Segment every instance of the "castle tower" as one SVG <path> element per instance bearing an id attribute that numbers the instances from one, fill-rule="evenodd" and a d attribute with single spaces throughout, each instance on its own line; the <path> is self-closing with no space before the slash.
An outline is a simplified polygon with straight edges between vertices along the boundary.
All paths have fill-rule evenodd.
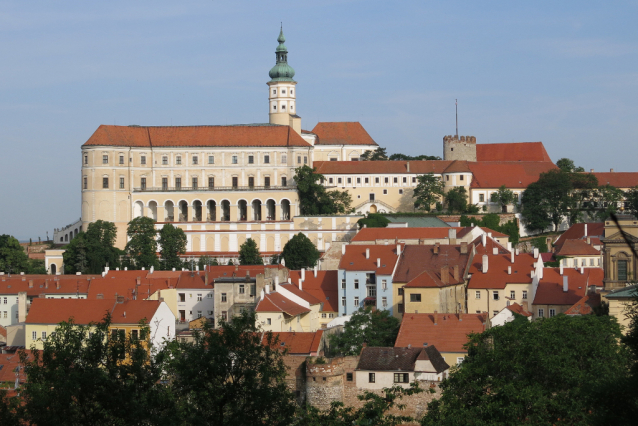
<path id="1" fill-rule="evenodd" d="M 269 122 L 272 124 L 287 125 L 292 127 L 297 133 L 301 134 L 301 118 L 296 113 L 296 87 L 297 82 L 293 80 L 295 72 L 293 68 L 287 63 L 287 57 L 288 51 L 284 44 L 285 40 L 282 28 L 277 39 L 279 44 L 276 50 L 276 65 L 270 70 L 269 75 L 271 79 L 268 83 L 269 89 Z"/>
<path id="2" fill-rule="evenodd" d="M 476 137 L 472 136 L 460 136 L 460 137 L 449 135 L 443 137 L 443 159 L 451 161 L 457 160 L 461 160 L 474 162 L 477 161 L 476 144 Z"/>

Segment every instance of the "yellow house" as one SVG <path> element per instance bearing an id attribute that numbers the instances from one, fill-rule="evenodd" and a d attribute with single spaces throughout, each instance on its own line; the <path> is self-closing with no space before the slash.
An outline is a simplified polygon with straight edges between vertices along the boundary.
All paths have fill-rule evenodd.
<path id="1" fill-rule="evenodd" d="M 133 339 L 143 338 L 140 324 L 143 320 L 149 327 L 149 338 L 154 347 L 159 347 L 164 344 L 165 340 L 172 340 L 175 336 L 175 317 L 165 302 L 140 300 L 108 299 L 89 300 L 85 299 L 48 299 L 41 298 L 33 300 L 25 325 L 25 344 L 27 348 L 43 349 L 43 342 L 53 334 L 61 322 L 72 320 L 77 325 L 90 325 L 102 321 L 107 313 L 111 315 L 110 333 L 116 335 L 121 333 Z"/>
<path id="2" fill-rule="evenodd" d="M 612 291 L 603 296 L 609 305 L 609 315 L 613 316 L 617 319 L 618 323 L 625 327 L 624 331 L 625 333 L 630 323 L 630 319 L 628 316 L 629 310 L 632 306 L 638 292 L 638 285 L 636 284 Z"/>
<path id="3" fill-rule="evenodd" d="M 262 291 L 261 298 L 255 309 L 257 325 L 261 326 L 263 330 L 277 332 L 284 331 L 307 332 L 314 332 L 320 328 L 321 320 L 321 304 L 320 300 L 298 288 L 296 285 L 289 283 L 277 285 L 277 291 L 270 291 L 270 286 L 268 286 Z"/>

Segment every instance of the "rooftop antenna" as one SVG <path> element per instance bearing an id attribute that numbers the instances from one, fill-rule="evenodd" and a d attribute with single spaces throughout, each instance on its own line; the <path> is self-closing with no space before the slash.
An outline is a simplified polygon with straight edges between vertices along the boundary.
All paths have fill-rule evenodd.
<path id="1" fill-rule="evenodd" d="M 455 99 L 455 103 L 456 117 L 456 136 L 458 140 L 458 99 Z"/>

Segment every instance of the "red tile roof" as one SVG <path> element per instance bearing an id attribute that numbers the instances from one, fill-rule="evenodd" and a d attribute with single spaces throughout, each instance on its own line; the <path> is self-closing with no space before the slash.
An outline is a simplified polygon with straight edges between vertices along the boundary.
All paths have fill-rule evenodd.
<path id="1" fill-rule="evenodd" d="M 517 143 L 508 143 L 476 144 L 477 156 L 477 161 L 527 161 L 552 162 L 542 142 L 519 142 Z"/>
<path id="2" fill-rule="evenodd" d="M 261 299 L 256 305 L 255 312 L 282 312 L 290 316 L 296 316 L 301 314 L 310 312 L 310 309 L 293 302 L 277 292 L 272 292 L 264 295 L 264 299 Z"/>
<path id="3" fill-rule="evenodd" d="M 506 307 L 511 311 L 511 312 L 528 317 L 532 316 L 532 313 L 525 310 L 522 306 L 517 303 L 514 303 Z"/>
<path id="4" fill-rule="evenodd" d="M 434 254 L 435 245 L 406 245 L 404 250 L 401 256 L 395 273 L 393 277 L 393 282 L 400 283 L 406 283 L 405 287 L 443 287 L 463 283 L 469 258 L 469 253 L 461 254 L 459 245 L 439 245 L 439 254 Z M 454 267 L 458 266 L 458 281 L 454 277 Z M 442 278 L 446 278 L 447 284 L 443 282 Z"/>
<path id="5" fill-rule="evenodd" d="M 468 161 L 456 160 L 454 160 L 444 171 L 444 173 L 457 173 L 470 172 L 470 169 L 468 165 Z"/>
<path id="6" fill-rule="evenodd" d="M 598 179 L 598 183 L 601 187 L 608 184 L 617 188 L 627 189 L 632 188 L 638 185 L 638 172 L 595 172 L 591 173 Z"/>
<path id="7" fill-rule="evenodd" d="M 397 261 L 397 245 L 346 245 L 346 249 L 345 253 L 342 257 L 338 269 L 352 271 L 373 271 L 378 275 L 392 275 Z M 377 268 L 377 260 L 379 257 L 381 261 L 381 266 Z M 366 259 L 366 249 L 370 250 L 369 258 Z"/>
<path id="8" fill-rule="evenodd" d="M 533 305 L 575 305 L 587 292 L 588 286 L 596 286 L 601 287 L 604 276 L 603 270 L 599 268 L 584 268 L 582 275 L 579 270 L 565 268 L 562 277 L 559 268 L 545 268 L 543 272 L 543 278 L 539 283 L 534 300 Z M 568 292 L 563 292 L 563 276 L 568 277 Z"/>
<path id="9" fill-rule="evenodd" d="M 454 229 L 457 231 L 457 238 L 460 238 L 459 233 L 464 228 L 454 227 L 456 228 L 446 227 L 420 227 L 416 228 L 362 228 L 352 239 L 352 241 L 359 241 L 374 242 L 378 240 L 391 240 L 394 242 L 395 239 L 401 240 L 430 239 L 446 239 L 449 234 L 449 230 Z"/>
<path id="10" fill-rule="evenodd" d="M 426 174 L 430 173 L 437 174 L 442 174 L 445 170 L 452 162 L 439 160 L 421 160 L 417 161 L 334 161 L 314 161 L 313 166 L 317 169 L 317 173 L 325 175 L 338 174 L 418 174 Z M 410 170 L 408 173 L 408 162 Z"/>
<path id="11" fill-rule="evenodd" d="M 27 324 L 57 324 L 63 321 L 67 321 L 72 317 L 75 323 L 84 325 L 101 321 L 107 312 L 112 314 L 112 324 L 138 324 L 143 318 L 149 322 L 160 304 L 160 301 L 128 300 L 118 304 L 113 300 L 61 299 L 33 299 L 26 321 Z"/>
<path id="12" fill-rule="evenodd" d="M 244 146 L 277 147 L 293 146 L 310 147 L 308 143 L 298 134 L 288 126 L 266 125 L 206 126 L 127 126 L 101 125 L 83 146 L 157 147 L 227 147 Z"/>
<path id="13" fill-rule="evenodd" d="M 566 315 L 586 315 L 591 314 L 594 312 L 593 308 L 600 306 L 601 302 L 601 297 L 600 293 L 589 293 L 582 298 L 565 312 Z"/>
<path id="14" fill-rule="evenodd" d="M 359 122 L 319 122 L 311 132 L 317 135 L 317 145 L 371 145 L 378 146 Z"/>
<path id="15" fill-rule="evenodd" d="M 1 325 L 0 326 L 0 336 L 2 336 L 3 337 L 5 342 L 6 342 L 7 335 L 7 331 L 6 328 Z"/>
<path id="16" fill-rule="evenodd" d="M 579 256 L 588 255 L 592 256 L 596 255 L 600 255 L 600 251 L 595 248 L 590 244 L 587 244 L 586 240 L 578 239 L 574 239 L 570 240 L 565 240 L 559 249 L 555 254 L 558 256 Z"/>
<path id="17" fill-rule="evenodd" d="M 321 300 L 317 299 L 316 297 L 305 291 L 303 284 L 301 291 L 298 286 L 298 282 L 296 283 L 292 283 L 281 283 L 280 286 L 284 289 L 299 297 L 303 300 L 307 302 L 311 305 L 320 304 Z M 306 279 L 308 276 L 306 274 Z"/>
<path id="18" fill-rule="evenodd" d="M 208 277 L 209 283 L 205 283 L 205 272 L 181 272 L 176 288 L 185 289 L 211 289 L 214 287 L 209 284 L 212 282 L 212 278 L 210 276 Z"/>
<path id="19" fill-rule="evenodd" d="M 26 376 L 24 372 L 24 367 L 17 370 L 20 365 L 20 356 L 18 352 L 9 354 L 11 353 L 4 354 L 0 353 L 0 384 L 10 384 L 10 387 L 13 388 L 16 380 L 16 371 L 18 371 L 19 383 L 26 383 Z M 31 351 L 26 351 L 27 359 L 30 361 L 34 360 Z"/>
<path id="20" fill-rule="evenodd" d="M 469 273 L 472 274 L 468 284 L 468 289 L 503 289 L 508 283 L 515 283 L 528 284 L 532 282 L 531 273 L 535 268 L 534 264 L 538 261 L 532 254 L 526 253 L 522 253 L 514 257 L 514 264 L 511 263 L 511 253 L 494 255 L 490 253 L 487 254 L 488 258 L 488 269 L 486 273 L 482 273 L 482 254 L 477 254 L 474 258 Z M 511 267 L 512 273 L 508 275 L 508 267 Z"/>
<path id="21" fill-rule="evenodd" d="M 28 296 L 35 297 L 41 294 L 74 294 L 79 291 L 82 294 L 88 294 L 89 278 L 101 276 L 97 275 L 84 275 L 80 276 L 72 275 L 61 275 L 57 276 L 47 275 L 12 275 L 10 278 L 5 275 L 0 278 L 0 294 L 16 294 L 20 292 L 26 292 Z M 29 287 L 29 281 L 33 281 L 33 287 Z M 57 288 L 59 283 L 60 288 Z"/>
<path id="22" fill-rule="evenodd" d="M 422 347 L 425 343 L 436 346 L 440 353 L 455 352 L 468 352 L 462 347 L 468 341 L 467 335 L 474 332 L 479 333 L 485 331 L 486 314 L 463 314 L 460 322 L 458 314 L 438 314 L 437 324 L 434 323 L 435 314 L 429 313 L 421 314 L 404 314 L 396 342 L 394 347 L 406 347 L 410 345 L 414 347 Z"/>
<path id="23" fill-rule="evenodd" d="M 510 162 L 483 161 L 468 163 L 473 175 L 471 186 L 473 188 L 500 188 L 503 184 L 508 188 L 524 188 L 538 180 L 540 174 L 556 168 L 554 164 L 550 162 Z"/>
<path id="24" fill-rule="evenodd" d="M 318 271 L 316 279 L 314 276 L 314 271 L 306 271 L 305 278 L 302 287 L 305 292 L 310 294 L 323 303 L 323 311 L 328 312 L 338 312 L 338 270 L 322 271 Z M 297 283 L 301 275 L 301 271 L 290 270 L 289 275 L 293 283 Z"/>
<path id="25" fill-rule="evenodd" d="M 273 337 L 278 338 L 277 348 L 283 349 L 287 349 L 289 355 L 309 355 L 318 351 L 321 340 L 323 334 L 323 330 L 319 330 L 315 332 L 272 332 Z"/>
<path id="26" fill-rule="evenodd" d="M 568 240 L 581 239 L 588 237 L 586 236 L 595 237 L 600 237 L 604 236 L 604 232 L 605 226 L 604 222 L 591 222 L 587 223 L 578 223 L 573 225 L 557 238 L 553 244 L 555 249 L 559 250 L 563 243 Z M 587 235 L 585 235 L 585 225 L 587 225 Z"/>

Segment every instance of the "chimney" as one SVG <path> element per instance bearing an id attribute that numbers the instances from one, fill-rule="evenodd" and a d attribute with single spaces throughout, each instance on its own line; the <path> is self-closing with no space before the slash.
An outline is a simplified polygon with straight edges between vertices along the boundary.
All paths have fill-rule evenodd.
<path id="1" fill-rule="evenodd" d="M 434 311 L 434 324 L 436 325 L 438 322 L 438 312 L 436 311 Z"/>
<path id="2" fill-rule="evenodd" d="M 276 290 L 279 284 L 279 275 L 275 275 L 274 279 L 273 290 Z M 291 283 L 292 283 L 290 278 L 287 280 Z"/>
<path id="3" fill-rule="evenodd" d="M 141 270 L 144 271 L 145 269 L 145 267 L 142 267 Z"/>
<path id="4" fill-rule="evenodd" d="M 452 228 L 451 227 L 448 231 L 448 237 L 450 246 L 451 245 L 455 245 L 456 243 L 456 229 Z"/>
<path id="5" fill-rule="evenodd" d="M 493 236 L 492 233 L 492 232 L 488 232 L 487 235 L 491 240 Z"/>
<path id="6" fill-rule="evenodd" d="M 516 247 L 515 252 L 515 253 L 517 257 L 520 253 L 519 249 L 517 248 Z"/>
<path id="7" fill-rule="evenodd" d="M 197 269 L 195 269 L 198 273 L 199 271 L 199 265 L 196 265 L 195 268 Z M 151 274 L 153 271 L 153 266 L 151 266 Z"/>
<path id="8" fill-rule="evenodd" d="M 23 324 L 26 320 L 27 312 L 27 293 L 25 292 L 19 292 L 18 295 L 18 322 Z"/>
<path id="9" fill-rule="evenodd" d="M 303 280 L 301 279 L 299 279 L 298 282 L 299 285 L 298 286 L 300 290 L 302 290 L 302 286 Z"/>
<path id="10" fill-rule="evenodd" d="M 512 267 L 510 266 L 508 266 L 508 275 L 511 275 Z"/>
<path id="11" fill-rule="evenodd" d="M 380 268 L 381 266 L 381 259 L 379 258 L 377 258 L 377 268 Z"/>
<path id="12" fill-rule="evenodd" d="M 447 266 L 443 266 L 441 269 L 441 282 L 445 285 L 449 283 L 449 269 Z"/>
<path id="13" fill-rule="evenodd" d="M 77 274 L 78 276 L 82 274 L 81 272 L 76 272 L 76 276 Z"/>
<path id="14" fill-rule="evenodd" d="M 436 242 L 433 249 L 433 254 L 439 254 L 440 247 L 440 243 L 438 242 Z"/>
<path id="15" fill-rule="evenodd" d="M 260 299 L 263 300 L 264 300 L 265 294 L 265 292 L 263 288 L 262 289 L 260 295 Z"/>
<path id="16" fill-rule="evenodd" d="M 581 275 L 584 274 L 584 267 L 581 266 L 580 271 Z"/>
<path id="17" fill-rule="evenodd" d="M 463 254 L 467 254 L 468 252 L 468 247 L 467 242 L 461 242 L 460 247 L 460 253 Z"/>
<path id="18" fill-rule="evenodd" d="M 534 253 L 533 251 L 534 259 L 538 259 L 539 255 L 539 251 L 538 248 L 534 248 Z"/>
<path id="19" fill-rule="evenodd" d="M 176 270 L 176 268 L 172 268 L 172 271 L 175 272 Z"/>
<path id="20" fill-rule="evenodd" d="M 104 299 L 104 295 L 101 293 L 96 295 L 96 299 Z"/>
<path id="21" fill-rule="evenodd" d="M 488 257 L 487 255 L 483 255 L 482 258 L 482 273 L 487 273 L 488 269 Z"/>
<path id="22" fill-rule="evenodd" d="M 366 248 L 366 259 L 369 259 L 370 255 L 370 249 L 368 248 Z"/>
<path id="23" fill-rule="evenodd" d="M 564 273 L 564 266 L 562 261 L 561 259 L 559 267 L 560 275 L 563 275 Z"/>
<path id="24" fill-rule="evenodd" d="M 129 269 L 126 267 L 124 267 L 124 271 L 127 271 Z"/>
<path id="25" fill-rule="evenodd" d="M 512 251 L 512 244 L 513 243 L 509 242 L 507 244 L 507 249 L 508 251 Z"/>
<path id="26" fill-rule="evenodd" d="M 34 284 L 33 280 L 29 280 L 29 288 L 33 288 L 33 284 Z"/>
<path id="27" fill-rule="evenodd" d="M 590 245 L 591 245 L 591 237 L 589 236 L 587 236 L 586 241 L 587 244 Z"/>
<path id="28" fill-rule="evenodd" d="M 141 277 L 138 276 L 136 279 L 136 285 L 139 286 L 141 285 Z"/>
<path id="29" fill-rule="evenodd" d="M 410 173 L 410 163 L 408 160 L 406 164 L 407 172 Z"/>
<path id="30" fill-rule="evenodd" d="M 481 237 L 482 244 L 485 248 L 487 241 L 487 236 L 484 232 Z"/>
<path id="31" fill-rule="evenodd" d="M 154 266 L 152 265 L 150 269 L 150 270 L 151 275 L 154 271 Z M 199 266 L 197 266 L 197 271 L 199 268 Z"/>
<path id="32" fill-rule="evenodd" d="M 568 276 L 566 275 L 564 276 L 563 277 L 563 292 L 568 292 Z"/>
<path id="33" fill-rule="evenodd" d="M 613 167 L 612 169 L 611 167 L 610 172 L 613 173 L 614 171 Z"/>
<path id="34" fill-rule="evenodd" d="M 458 265 L 454 265 L 453 270 L 453 275 L 456 282 L 459 282 L 460 280 L 459 271 L 459 267 Z"/>
<path id="35" fill-rule="evenodd" d="M 493 255 L 498 255 L 499 250 L 498 247 L 493 247 Z"/>
<path id="36" fill-rule="evenodd" d="M 270 285 L 266 284 L 265 287 L 265 292 L 266 294 L 270 294 Z"/>
<path id="37" fill-rule="evenodd" d="M 588 234 L 588 226 L 586 222 L 584 225 L 584 236 L 587 236 Z"/>
<path id="38" fill-rule="evenodd" d="M 45 289 L 48 289 L 48 280 L 45 280 Z"/>
<path id="39" fill-rule="evenodd" d="M 301 280 L 305 280 L 305 268 L 301 268 Z"/>
<path id="40" fill-rule="evenodd" d="M 461 312 L 459 312 L 458 317 L 459 321 L 462 321 L 463 319 L 463 313 Z"/>
<path id="41" fill-rule="evenodd" d="M 109 272 L 109 268 L 107 265 L 104 269 L 104 272 L 107 273 Z"/>
<path id="42" fill-rule="evenodd" d="M 124 296 L 119 296 L 119 294 L 116 298 L 116 302 L 119 304 L 125 303 L 124 302 Z"/>
<path id="43" fill-rule="evenodd" d="M 206 270 L 205 275 L 205 283 L 203 284 L 208 285 L 208 278 L 209 280 L 208 270 Z"/>
<path id="44" fill-rule="evenodd" d="M 56 284 L 56 289 L 60 289 L 60 285 L 59 280 Z"/>
<path id="45" fill-rule="evenodd" d="M 511 251 L 511 263 L 514 264 L 515 262 L 515 255 L 513 251 Z"/>
<path id="46" fill-rule="evenodd" d="M 318 272 L 318 267 L 316 264 L 314 267 L 314 277 L 317 278 Z"/>
<path id="47" fill-rule="evenodd" d="M 401 245 L 399 244 L 397 244 L 397 256 L 400 256 L 401 254 Z"/>
<path id="48" fill-rule="evenodd" d="M 342 255 L 345 255 L 346 251 L 346 244 L 342 244 Z"/>
<path id="49" fill-rule="evenodd" d="M 591 170 L 590 168 L 590 173 L 593 173 L 594 171 L 593 167 Z"/>
<path id="50" fill-rule="evenodd" d="M 126 318 L 126 311 L 123 312 L 123 317 Z"/>

